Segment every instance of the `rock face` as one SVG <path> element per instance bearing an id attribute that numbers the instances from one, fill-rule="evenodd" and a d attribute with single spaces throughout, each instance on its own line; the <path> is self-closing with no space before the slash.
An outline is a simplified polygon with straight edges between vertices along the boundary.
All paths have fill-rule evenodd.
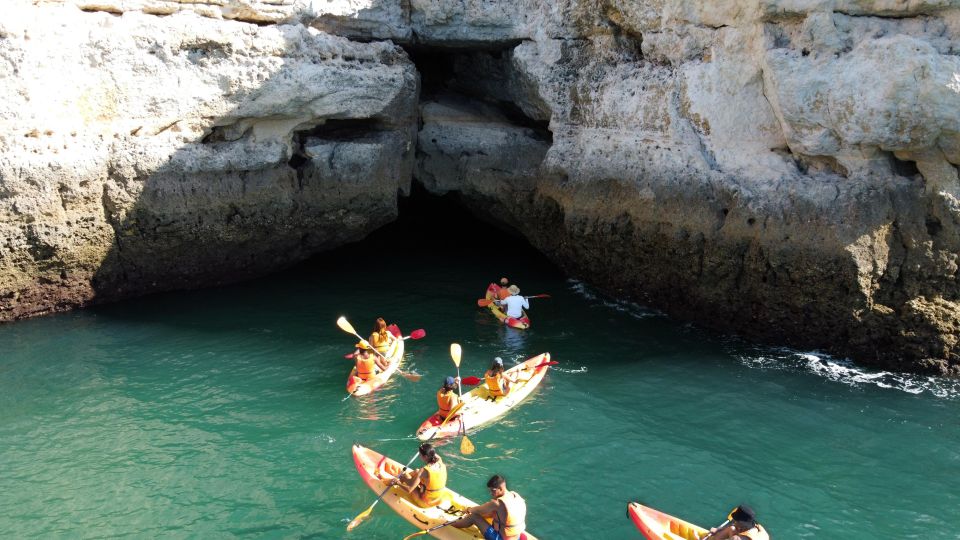
<path id="1" fill-rule="evenodd" d="M 956 281 L 960 244 L 960 7 L 950 0 L 722 0 L 711 2 L 676 0 L 499 0 L 440 2 L 425 0 L 176 0 L 97 1 L 22 3 L 0 26 L 0 57 L 18 77 L 0 83 L 3 152 L 0 161 L 0 295 L 0 317 L 9 318 L 162 288 L 192 286 L 259 273 L 364 235 L 396 214 L 396 196 L 414 177 L 435 194 L 456 191 L 470 208 L 521 232 L 570 272 L 612 292 L 645 300 L 679 317 L 755 337 L 852 355 L 862 362 L 913 371 L 960 374 L 960 290 Z M 407 46 L 425 82 L 419 104 L 415 65 L 395 44 Z"/>

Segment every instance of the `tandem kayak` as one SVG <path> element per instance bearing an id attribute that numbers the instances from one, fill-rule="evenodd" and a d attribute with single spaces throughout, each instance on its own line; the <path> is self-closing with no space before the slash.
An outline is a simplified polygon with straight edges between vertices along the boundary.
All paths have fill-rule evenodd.
<path id="1" fill-rule="evenodd" d="M 444 500 L 438 506 L 430 508 L 421 508 L 404 489 L 394 486 L 381 499 L 398 514 L 414 526 L 422 530 L 430 528 L 464 516 L 464 509 L 478 504 L 445 487 L 441 496 Z M 377 495 L 387 488 L 388 481 L 395 477 L 395 472 L 404 469 L 402 464 L 384 456 L 371 449 L 355 444 L 352 450 L 354 462 L 361 478 Z M 432 537 L 451 540 L 483 539 L 482 533 L 475 528 L 463 529 L 448 526 L 429 533 Z M 538 540 L 529 533 L 524 533 L 520 537 L 529 540 Z"/>
<path id="2" fill-rule="evenodd" d="M 455 437 L 462 431 L 474 430 L 503 415 L 531 394 L 543 379 L 550 361 L 550 353 L 543 353 L 509 369 L 504 373 L 519 373 L 519 382 L 512 384 L 508 395 L 496 398 L 491 397 L 487 386 L 483 383 L 462 396 L 461 400 L 464 404 L 459 413 L 459 419 L 455 418 L 442 427 L 438 434 L 437 430 L 443 421 L 436 413 L 423 422 L 416 433 L 419 440 L 428 440 L 432 437 L 438 438 Z"/>
<path id="3" fill-rule="evenodd" d="M 508 317 L 505 312 L 492 301 L 487 307 L 495 317 L 504 324 L 510 327 L 518 329 L 525 329 L 529 328 L 531 323 L 529 317 L 526 312 L 522 312 L 522 316 L 519 318 Z M 486 291 L 485 298 L 489 300 L 495 300 L 499 298 L 498 294 L 500 290 L 500 286 L 491 282 Z"/>
<path id="4" fill-rule="evenodd" d="M 708 530 L 675 517 L 632 501 L 628 506 L 628 515 L 639 530 L 649 540 L 698 540 L 707 534 Z"/>
<path id="5" fill-rule="evenodd" d="M 404 351 L 404 342 L 400 329 L 395 325 L 391 325 L 387 328 L 396 338 L 388 350 L 384 355 L 389 362 L 388 368 L 365 381 L 356 376 L 356 365 L 351 371 L 347 381 L 346 389 L 348 393 L 357 396 L 369 394 L 384 385 L 398 369 L 403 357 Z"/>

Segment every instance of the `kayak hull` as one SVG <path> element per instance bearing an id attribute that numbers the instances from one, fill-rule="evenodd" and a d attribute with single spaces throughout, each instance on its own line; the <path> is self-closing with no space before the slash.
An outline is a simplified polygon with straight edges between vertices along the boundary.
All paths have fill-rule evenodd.
<path id="1" fill-rule="evenodd" d="M 389 365 L 387 369 L 365 381 L 356 376 L 356 366 L 352 369 L 347 379 L 346 390 L 349 394 L 356 396 L 360 396 L 369 394 L 375 391 L 385 384 L 397 370 L 402 362 L 404 351 L 404 341 L 400 329 L 395 325 L 390 325 L 389 330 L 397 338 L 393 343 L 384 356 L 388 359 Z"/>
<path id="2" fill-rule="evenodd" d="M 435 508 L 422 508 L 412 501 L 411 497 L 404 489 L 394 486 L 383 496 L 382 501 L 415 527 L 424 530 L 464 516 L 464 509 L 478 504 L 447 488 L 442 495 L 444 501 Z M 387 489 L 387 482 L 394 477 L 389 471 L 400 470 L 404 465 L 367 448 L 354 444 L 352 451 L 355 465 L 362 479 L 377 495 Z M 446 540 L 466 540 L 483 539 L 482 533 L 474 527 L 467 529 L 459 529 L 449 526 L 429 533 L 433 537 Z M 532 534 L 524 533 L 528 540 L 537 540 Z"/>
<path id="3" fill-rule="evenodd" d="M 521 329 L 526 329 L 530 327 L 530 319 L 526 312 L 523 312 L 522 317 L 518 318 L 508 317 L 504 311 L 500 309 L 501 308 L 492 302 L 487 306 L 491 313 L 502 323 L 512 328 Z M 498 293 L 500 289 L 499 285 L 492 283 L 488 287 L 486 293 L 485 298 L 489 300 L 494 300 L 498 299 Z"/>
<path id="4" fill-rule="evenodd" d="M 706 529 L 654 509 L 632 501 L 628 506 L 628 515 L 635 525 L 648 540 L 697 540 L 709 533 Z"/>
<path id="5" fill-rule="evenodd" d="M 510 394 L 493 400 L 486 385 L 482 383 L 462 396 L 461 400 L 464 404 L 458 416 L 440 428 L 442 420 L 436 413 L 425 420 L 417 430 L 417 437 L 421 440 L 454 437 L 468 430 L 474 431 L 502 416 L 525 399 L 536 389 L 543 379 L 549 366 L 543 364 L 550 362 L 550 353 L 543 353 L 509 369 L 505 373 L 518 373 L 521 381 L 511 386 Z"/>

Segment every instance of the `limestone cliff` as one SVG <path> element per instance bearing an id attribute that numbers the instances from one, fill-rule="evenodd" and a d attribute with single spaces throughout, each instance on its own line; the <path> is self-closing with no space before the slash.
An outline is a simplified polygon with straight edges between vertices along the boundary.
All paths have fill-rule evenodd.
<path id="1" fill-rule="evenodd" d="M 504 0 L 202 0 L 22 2 L 0 26 L 0 55 L 12 76 L 1 85 L 0 238 L 0 313 L 10 318 L 106 298 L 251 276 L 361 236 L 395 216 L 397 191 L 406 189 L 412 176 L 436 193 L 458 191 L 468 206 L 520 231 L 570 272 L 612 292 L 640 298 L 677 316 L 746 335 L 849 354 L 861 361 L 917 371 L 960 374 L 960 292 L 956 283 L 960 245 L 960 9 L 950 0 L 722 0 L 718 1 Z M 407 46 L 427 80 L 419 105 L 416 69 L 397 44 Z"/>

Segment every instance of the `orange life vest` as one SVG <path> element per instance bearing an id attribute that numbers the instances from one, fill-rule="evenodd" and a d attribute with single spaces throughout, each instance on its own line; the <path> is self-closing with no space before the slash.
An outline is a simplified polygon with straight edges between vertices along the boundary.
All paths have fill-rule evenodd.
<path id="1" fill-rule="evenodd" d="M 525 523 L 526 507 L 525 500 L 515 492 L 507 491 L 503 496 L 496 499 L 502 503 L 506 513 L 506 523 L 499 523 L 499 512 L 494 523 L 495 527 L 504 538 L 518 537 L 525 531 Z"/>
<path id="2" fill-rule="evenodd" d="M 370 379 L 375 375 L 376 365 L 375 359 L 373 356 L 369 355 L 364 358 L 359 356 L 356 359 L 356 364 L 357 376 L 365 381 Z"/>
<path id="3" fill-rule="evenodd" d="M 502 389 L 502 373 L 492 375 L 488 369 L 484 377 L 490 396 L 496 397 L 500 397 L 505 395 Z"/>
<path id="4" fill-rule="evenodd" d="M 511 296 L 511 294 L 507 287 L 502 287 L 498 289 L 497 295 L 500 300 L 502 300 L 510 296 Z"/>
<path id="5" fill-rule="evenodd" d="M 425 465 L 424 469 L 429 472 L 428 482 L 424 485 L 424 490 L 421 496 L 422 502 L 427 505 L 434 506 L 442 502 L 441 492 L 444 490 L 447 479 L 447 472 L 444 462 L 438 457 L 437 462 Z"/>
<path id="6" fill-rule="evenodd" d="M 459 401 L 458 395 L 452 391 L 445 392 L 441 388 L 437 393 L 437 401 L 439 409 L 438 413 L 442 419 L 446 419 L 452 409 L 456 406 Z"/>
<path id="7" fill-rule="evenodd" d="M 738 533 L 739 536 L 747 538 L 751 540 L 771 540 L 768 534 L 765 530 L 759 523 L 755 523 L 753 528 L 743 532 Z"/>

